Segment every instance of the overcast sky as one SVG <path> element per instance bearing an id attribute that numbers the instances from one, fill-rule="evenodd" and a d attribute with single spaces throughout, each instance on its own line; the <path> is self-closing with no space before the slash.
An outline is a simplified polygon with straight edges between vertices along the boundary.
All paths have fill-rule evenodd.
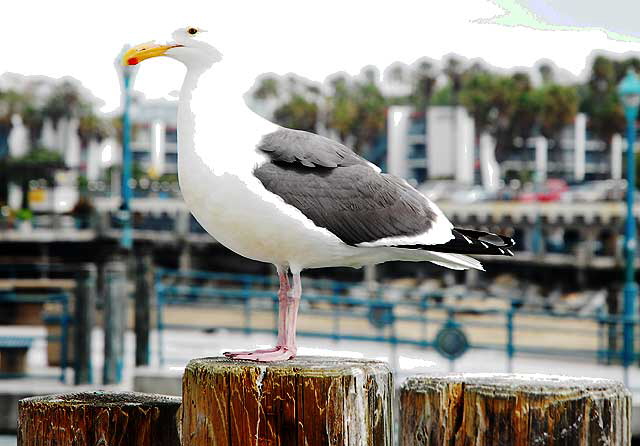
<path id="1" fill-rule="evenodd" d="M 0 35 L 2 42 L 0 73 L 6 71 L 55 77 L 73 76 L 105 103 L 104 112 L 118 107 L 120 95 L 113 61 L 124 44 L 136 44 L 151 40 L 167 41 L 175 28 L 191 25 L 209 29 L 223 54 L 241 54 L 246 62 L 246 73 L 274 72 L 281 74 L 292 72 L 320 81 L 330 74 L 343 70 L 355 75 L 364 65 L 373 64 L 383 69 L 395 60 L 410 63 L 423 56 L 439 59 L 446 54 L 455 53 L 470 58 L 482 58 L 492 65 L 500 67 L 531 66 L 539 59 L 547 58 L 578 76 L 584 70 L 587 57 L 594 49 L 601 49 L 620 53 L 640 50 L 640 43 L 626 40 L 624 32 L 637 40 L 638 33 L 629 31 L 630 16 L 636 22 L 640 15 L 615 1 L 601 2 L 603 10 L 593 7 L 577 10 L 567 5 L 585 2 L 526 0 L 368 1 L 347 0 L 297 1 L 150 1 L 20 1 L 4 2 L 0 19 Z M 184 68 L 178 63 L 164 57 L 143 63 L 134 87 L 150 98 L 163 97 L 180 87 Z M 617 11 L 612 11 L 611 5 L 618 5 Z M 589 29 L 580 30 L 582 24 Z"/>

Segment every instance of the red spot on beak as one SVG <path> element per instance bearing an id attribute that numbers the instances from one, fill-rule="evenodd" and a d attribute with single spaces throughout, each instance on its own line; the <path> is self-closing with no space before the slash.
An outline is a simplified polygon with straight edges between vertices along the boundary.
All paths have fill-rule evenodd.
<path id="1" fill-rule="evenodd" d="M 137 65 L 139 63 L 139 59 L 135 57 L 132 57 L 127 60 L 128 65 Z"/>

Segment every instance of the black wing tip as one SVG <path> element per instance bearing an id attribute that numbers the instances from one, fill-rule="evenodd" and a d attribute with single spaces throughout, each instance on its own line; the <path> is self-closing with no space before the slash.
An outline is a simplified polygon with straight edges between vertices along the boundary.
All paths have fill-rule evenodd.
<path id="1" fill-rule="evenodd" d="M 482 231 L 468 229 L 458 228 L 453 228 L 454 236 L 456 232 L 462 235 L 470 238 L 476 240 L 482 241 L 490 244 L 495 246 L 504 247 L 513 247 L 516 243 L 514 239 L 510 237 L 498 234 Z M 497 239 L 501 240 L 499 243 Z"/>
<path id="2" fill-rule="evenodd" d="M 454 238 L 446 243 L 438 245 L 402 245 L 397 247 L 413 249 L 421 249 L 435 252 L 452 253 L 470 255 L 496 255 L 513 257 L 514 253 L 509 248 L 515 247 L 515 240 L 510 237 L 500 235 L 481 231 L 469 230 L 456 228 L 453 230 Z"/>

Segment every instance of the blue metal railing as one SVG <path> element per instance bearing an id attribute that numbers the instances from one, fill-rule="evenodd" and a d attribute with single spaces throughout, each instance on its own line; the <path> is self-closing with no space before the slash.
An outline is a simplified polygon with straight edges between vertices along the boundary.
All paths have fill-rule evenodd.
<path id="1" fill-rule="evenodd" d="M 469 348 L 504 351 L 510 361 L 517 353 L 530 353 L 593 358 L 600 361 L 620 361 L 621 349 L 609 347 L 608 337 L 620 339 L 624 324 L 638 324 L 638 317 L 628 320 L 619 315 L 609 315 L 602 311 L 584 315 L 571 312 L 559 312 L 524 309 L 521 298 L 506 298 L 506 308 L 479 309 L 468 303 L 463 295 L 455 296 L 456 304 L 445 303 L 443 291 L 420 292 L 416 289 L 382 285 L 367 291 L 362 284 L 309 279 L 304 282 L 305 291 L 300 309 L 301 317 L 308 315 L 324 319 L 324 327 L 311 329 L 301 322 L 298 333 L 302 336 L 321 337 L 336 340 L 357 340 L 409 345 L 427 348 L 435 347 L 434 333 L 442 327 L 455 326 L 466 332 L 488 330 L 496 332 L 495 339 L 482 340 L 471 334 Z M 159 268 L 156 272 L 158 347 L 160 363 L 164 363 L 164 330 L 169 329 L 224 329 L 246 333 L 277 333 L 277 279 L 273 277 L 195 271 L 181 272 Z M 166 323 L 165 308 L 171 305 L 207 305 L 236 311 L 242 322 L 224 321 L 211 326 L 195 326 L 190 323 Z M 536 341 L 540 335 L 550 333 L 585 338 L 590 337 L 595 348 L 564 344 L 560 340 L 551 345 Z M 272 324 L 259 323 L 254 315 L 271 312 L 273 316 Z M 412 296 L 395 301 L 385 299 L 390 294 Z M 356 330 L 349 330 L 343 321 L 358 324 Z M 520 338 L 524 333 L 534 333 L 534 338 Z M 574 326 L 565 324 L 570 321 L 577 321 Z"/>
<path id="2" fill-rule="evenodd" d="M 60 325 L 60 335 L 47 335 L 44 337 L 47 342 L 60 342 L 60 373 L 58 377 L 61 382 L 66 382 L 66 370 L 69 365 L 68 351 L 69 331 L 70 325 L 73 321 L 69 309 L 69 295 L 65 293 L 37 294 L 17 294 L 14 292 L 0 292 L 0 303 L 11 303 L 15 304 L 26 303 L 57 303 L 61 305 L 62 309 L 61 313 L 44 317 L 42 320 L 50 325 Z M 13 336 L 9 337 L 4 336 L 4 342 L 0 342 L 0 345 L 5 346 L 9 343 L 18 338 Z M 0 374 L 0 378 L 13 378 L 17 376 L 12 375 Z M 38 337 L 32 336 L 26 337 L 22 336 L 23 340 L 28 339 L 32 341 Z"/>
<path id="3" fill-rule="evenodd" d="M 66 369 L 70 365 L 68 348 L 70 332 L 70 328 L 73 323 L 73 318 L 70 312 L 70 295 L 66 292 L 35 293 L 31 292 L 19 293 L 12 291 L 1 291 L 0 296 L 0 302 L 17 304 L 24 303 L 58 303 L 61 307 L 61 313 L 42 315 L 42 322 L 50 326 L 60 325 L 60 335 L 52 335 L 48 334 L 43 337 L 48 343 L 60 342 L 60 373 L 58 377 L 61 382 L 66 382 Z M 74 272 L 67 264 L 44 263 L 4 264 L 0 265 L 0 279 L 30 279 L 36 277 L 45 277 L 49 278 L 56 277 L 73 277 Z M 12 377 L 5 374 L 0 374 L 0 378 Z M 39 336 L 31 336 L 30 339 L 35 340 Z"/>

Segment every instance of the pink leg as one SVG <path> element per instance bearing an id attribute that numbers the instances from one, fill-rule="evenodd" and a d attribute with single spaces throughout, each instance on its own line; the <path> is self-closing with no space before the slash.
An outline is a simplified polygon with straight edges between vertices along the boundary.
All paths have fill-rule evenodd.
<path id="1" fill-rule="evenodd" d="M 241 359 L 262 362 L 270 362 L 291 359 L 296 355 L 297 349 L 295 337 L 297 317 L 301 293 L 301 282 L 299 272 L 293 274 L 293 279 L 294 285 L 291 289 L 288 279 L 286 269 L 277 268 L 280 281 L 280 288 L 278 293 L 279 301 L 278 332 L 277 344 L 274 348 L 251 351 L 235 352 L 227 352 L 223 354 L 228 357 L 234 359 Z"/>
<path id="2" fill-rule="evenodd" d="M 300 273 L 292 273 L 293 281 L 293 286 L 290 291 L 291 295 L 288 296 L 286 317 L 283 332 L 284 330 L 284 345 L 295 354 L 297 352 L 296 339 L 297 318 L 302 291 Z"/>

